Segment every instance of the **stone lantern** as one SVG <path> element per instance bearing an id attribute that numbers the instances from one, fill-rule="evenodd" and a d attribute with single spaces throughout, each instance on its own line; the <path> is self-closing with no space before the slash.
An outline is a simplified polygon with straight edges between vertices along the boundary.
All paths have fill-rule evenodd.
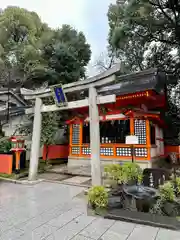
<path id="1" fill-rule="evenodd" d="M 26 149 L 24 148 L 25 140 L 21 137 L 23 136 L 12 136 L 10 139 L 11 143 L 11 147 L 10 151 L 13 152 L 15 152 L 15 164 L 16 162 L 15 166 L 16 172 L 17 174 L 20 170 L 20 159 L 21 153 Z"/>

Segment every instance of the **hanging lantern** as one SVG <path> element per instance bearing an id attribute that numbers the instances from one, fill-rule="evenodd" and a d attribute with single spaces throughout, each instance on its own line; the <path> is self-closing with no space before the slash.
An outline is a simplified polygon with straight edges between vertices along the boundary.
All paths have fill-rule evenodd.
<path id="1" fill-rule="evenodd" d="M 25 150 L 24 145 L 25 142 L 23 138 L 19 136 L 12 136 L 10 139 L 11 143 L 11 147 L 10 151 L 15 152 L 16 160 L 15 159 L 16 165 L 16 172 L 19 172 L 20 168 L 20 158 L 21 152 L 23 152 Z"/>

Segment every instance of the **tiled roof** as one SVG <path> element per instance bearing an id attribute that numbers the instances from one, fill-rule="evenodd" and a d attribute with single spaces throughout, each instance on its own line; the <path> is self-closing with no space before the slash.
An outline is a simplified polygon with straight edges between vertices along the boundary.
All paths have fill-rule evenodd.
<path id="1" fill-rule="evenodd" d="M 148 90 L 155 90 L 155 91 L 160 93 L 164 88 L 166 79 L 166 75 L 162 72 L 161 72 L 156 69 L 152 69 L 151 71 L 149 70 L 143 71 L 139 73 L 135 73 L 122 76 L 119 76 L 117 79 L 118 83 L 105 87 L 102 88 L 97 92 L 103 95 L 108 93 L 113 94 L 119 95 L 126 94 L 143 91 Z"/>

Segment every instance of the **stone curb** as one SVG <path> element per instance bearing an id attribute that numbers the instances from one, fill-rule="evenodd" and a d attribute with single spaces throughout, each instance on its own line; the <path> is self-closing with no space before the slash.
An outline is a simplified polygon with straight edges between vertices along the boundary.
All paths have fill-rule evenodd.
<path id="1" fill-rule="evenodd" d="M 34 185 L 44 181 L 44 179 L 40 179 L 33 181 L 23 180 L 19 180 L 7 178 L 0 177 L 0 180 L 13 183 L 17 184 L 30 185 Z"/>
<path id="2" fill-rule="evenodd" d="M 61 171 L 51 169 L 47 169 L 49 170 L 46 170 L 46 172 L 60 174 L 72 176 L 78 176 L 87 177 L 91 177 L 91 174 L 86 174 L 76 173 L 64 171 L 63 170 Z"/>
<path id="3" fill-rule="evenodd" d="M 68 183 L 61 181 L 52 180 L 42 179 L 46 182 L 56 183 L 60 184 L 74 186 L 85 188 L 89 188 L 91 186 L 81 184 L 69 183 Z"/>

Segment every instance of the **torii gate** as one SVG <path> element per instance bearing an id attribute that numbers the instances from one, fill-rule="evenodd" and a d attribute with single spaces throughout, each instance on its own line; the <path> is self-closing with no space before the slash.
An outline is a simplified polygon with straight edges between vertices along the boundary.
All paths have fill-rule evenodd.
<path id="1" fill-rule="evenodd" d="M 91 167 L 92 185 L 101 185 L 101 174 L 100 151 L 100 142 L 99 123 L 99 119 L 98 104 L 103 104 L 117 101 L 115 95 L 98 96 L 96 88 L 102 86 L 115 82 L 116 78 L 116 74 L 120 72 L 121 67 L 120 64 L 116 64 L 114 67 L 96 76 L 86 80 L 64 85 L 63 86 L 64 93 L 86 90 L 89 89 L 89 98 L 87 99 L 70 102 L 67 102 L 66 106 L 59 107 L 56 105 L 49 105 L 47 106 L 42 104 L 42 98 L 51 96 L 52 94 L 50 89 L 45 89 L 34 91 L 22 88 L 21 90 L 21 94 L 24 95 L 25 99 L 35 99 L 35 107 L 26 110 L 26 114 L 34 113 L 33 131 L 32 138 L 31 152 L 29 174 L 29 180 L 33 181 L 37 178 L 37 173 L 39 160 L 40 138 L 41 132 L 42 112 L 58 111 L 78 108 L 82 107 L 89 106 L 90 127 L 90 131 L 91 163 Z"/>

